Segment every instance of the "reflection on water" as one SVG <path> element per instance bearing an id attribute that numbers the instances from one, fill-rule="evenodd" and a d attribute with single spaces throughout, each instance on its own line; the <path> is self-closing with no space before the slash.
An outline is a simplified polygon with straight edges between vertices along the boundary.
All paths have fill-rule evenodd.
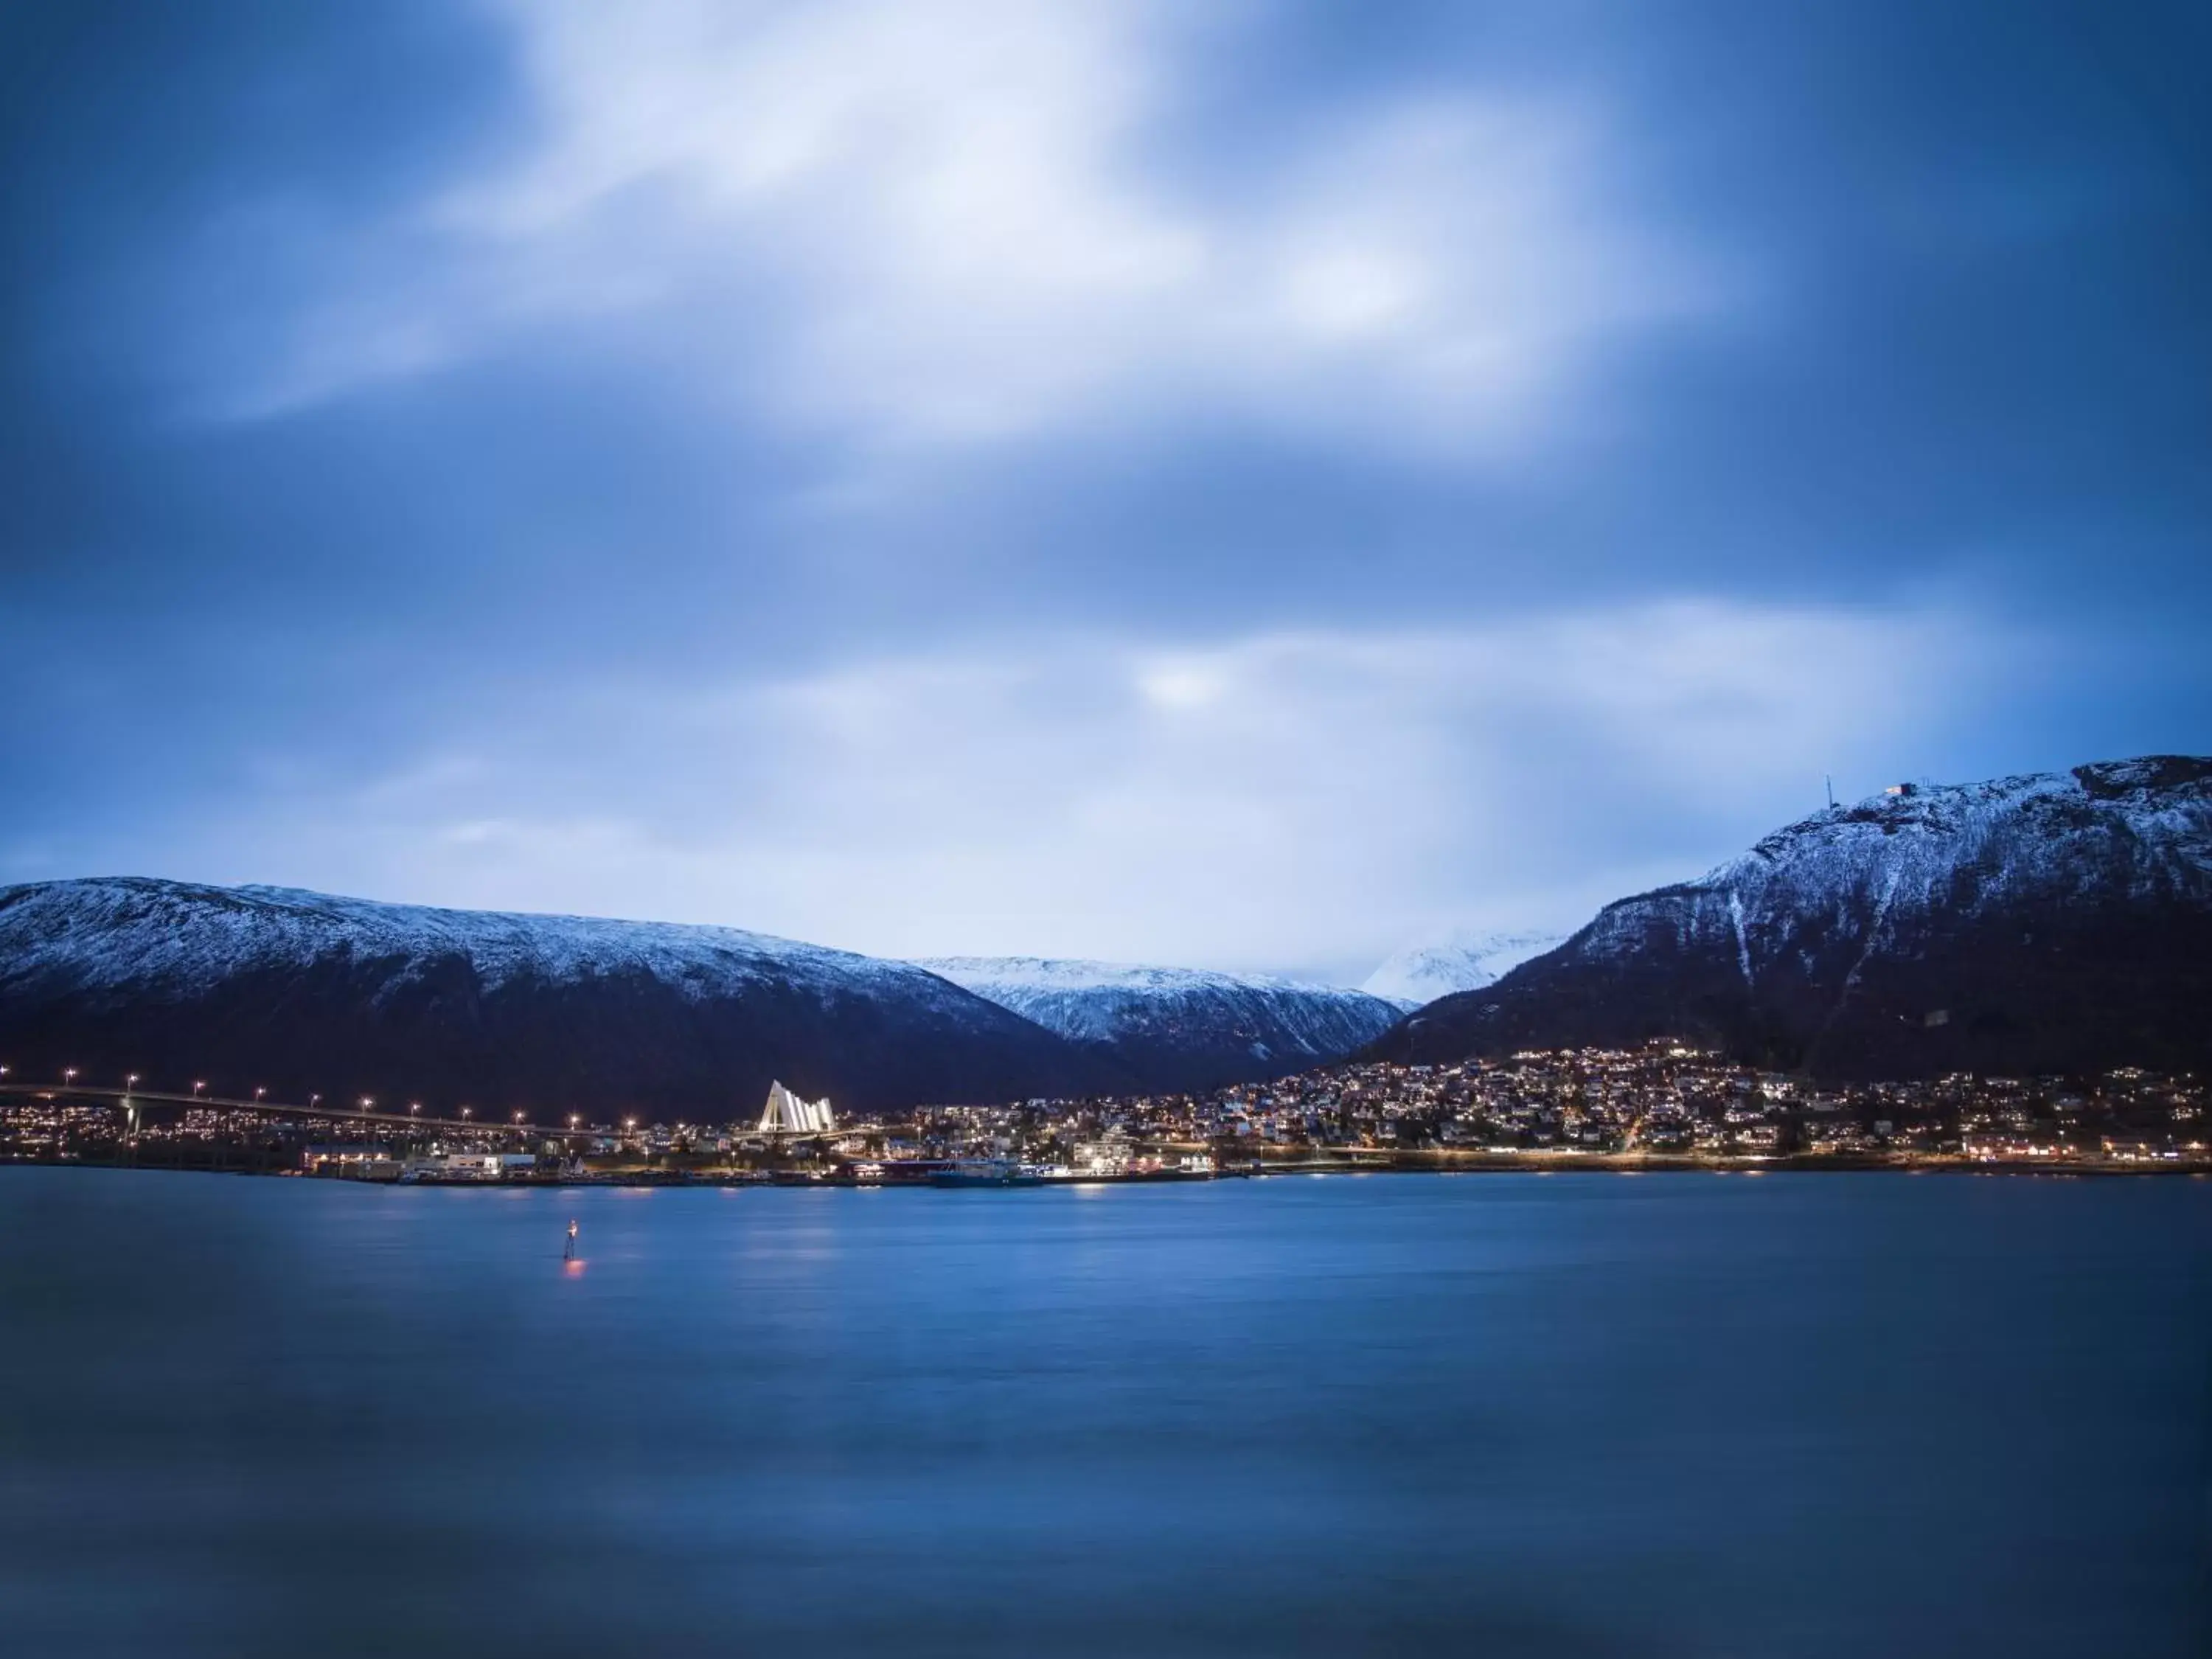
<path id="1" fill-rule="evenodd" d="M 2212 1183 L 1863 1176 L 1345 1178 L 1076 1192 L 455 1192 L 114 1171 L 0 1170 L 0 1606 L 9 1651 L 29 1655 L 738 1654 L 790 1644 L 817 1654 L 2188 1655 L 2212 1652 L 2207 1562 Z"/>

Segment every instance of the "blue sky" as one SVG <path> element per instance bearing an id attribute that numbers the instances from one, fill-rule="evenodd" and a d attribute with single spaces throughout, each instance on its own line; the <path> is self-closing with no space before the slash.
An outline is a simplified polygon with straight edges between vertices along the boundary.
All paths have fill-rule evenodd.
<path id="1" fill-rule="evenodd" d="M 2212 24 L 2189 5 L 1078 4 L 438 3 L 13 8 L 0 22 L 0 881 L 113 872 L 284 883 L 399 899 L 729 922 L 882 953 L 1066 953 L 1357 978 L 1389 950 L 1457 928 L 1572 927 L 1606 898 L 1707 867 L 1780 821 L 1901 776 L 1972 777 L 2212 742 L 2212 114 L 2200 94 Z"/>

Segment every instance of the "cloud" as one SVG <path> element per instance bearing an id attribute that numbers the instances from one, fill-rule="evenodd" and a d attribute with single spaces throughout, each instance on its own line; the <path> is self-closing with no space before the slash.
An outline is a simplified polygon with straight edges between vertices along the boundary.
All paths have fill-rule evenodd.
<path id="1" fill-rule="evenodd" d="M 1342 971 L 1439 926 L 1556 924 L 1627 888 L 1692 872 L 1820 798 L 1918 774 L 1964 778 L 2203 742 L 2204 335 L 2190 305 L 2202 205 L 2125 108 L 2083 80 L 2078 33 L 1990 3 L 1973 27 L 1911 8 L 1747 31 L 1739 15 L 1521 8 L 638 0 L 623 8 L 484 0 L 477 7 L 279 9 L 211 30 L 106 15 L 47 32 L 11 156 L 28 258 L 7 372 L 11 565 L 0 673 L 23 715 L 0 733 L 9 876 L 125 869 L 430 898 L 730 921 L 881 950 L 1046 950 Z M 2197 115 L 2167 40 L 2148 26 L 2103 42 L 2176 132 Z M 1975 75 L 1921 74 L 1970 42 Z"/>
<path id="2" fill-rule="evenodd" d="M 1184 9 L 1157 4 L 860 0 L 800 6 L 639 0 L 619 13 L 562 0 L 510 0 L 499 9 L 512 28 L 534 121 L 513 153 L 365 234 L 361 258 L 273 331 L 266 370 L 229 401 L 229 413 L 266 416 L 527 342 L 568 343 L 579 329 L 644 330 L 663 343 L 702 405 L 881 443 L 969 444 L 1077 425 L 1220 419 L 1338 434 L 1415 452 L 1495 455 L 1538 441 L 1570 404 L 1578 373 L 1603 341 L 1712 302 L 1712 270 L 1643 222 L 1611 177 L 1610 134 L 1574 99 L 1469 87 L 1403 88 L 1329 116 L 1255 132 L 1234 164 L 1179 165 L 1169 152 L 1252 16 L 1200 27 Z"/>
<path id="3" fill-rule="evenodd" d="M 1435 629 L 1304 630 L 1179 645 L 1075 635 L 978 653 L 908 655 L 720 688 L 632 680 L 539 690 L 451 733 L 458 748 L 394 766 L 388 780 L 332 789 L 298 817 L 267 804 L 212 836 L 259 876 L 418 899 L 728 922 L 887 954 L 1041 952 L 1322 973 L 1354 982 L 1392 948 L 1455 927 L 1566 928 L 1621 893 L 1694 873 L 1819 802 L 1824 769 L 1848 792 L 1872 793 L 1936 730 L 2035 672 L 2027 643 L 1938 611 L 1847 613 L 1712 602 L 1607 610 Z"/>

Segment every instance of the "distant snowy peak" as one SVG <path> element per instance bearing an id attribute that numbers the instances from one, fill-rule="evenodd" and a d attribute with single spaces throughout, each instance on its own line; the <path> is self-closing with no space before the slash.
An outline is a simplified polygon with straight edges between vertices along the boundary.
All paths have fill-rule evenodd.
<path id="1" fill-rule="evenodd" d="M 1066 1038 L 1106 1051 L 1136 1076 L 1149 1081 L 1194 1075 L 1218 1084 L 1275 1076 L 1342 1056 L 1376 1037 L 1394 1023 L 1400 1011 L 1390 1002 L 1360 991 L 1309 984 L 1272 976 L 1032 957 L 949 957 L 914 963 Z"/>
<path id="2" fill-rule="evenodd" d="M 1409 1011 L 1447 995 L 1489 985 L 1515 967 L 1559 945 L 1566 935 L 1551 932 L 1455 933 L 1443 943 L 1411 946 L 1395 954 L 1371 974 L 1360 988 L 1368 994 L 1391 1001 Z"/>
<path id="3" fill-rule="evenodd" d="M 1018 957 L 951 957 L 915 960 L 912 964 L 981 993 L 982 984 L 1005 988 L 1011 995 L 1121 991 L 1149 995 L 1166 995 L 1254 988 L 1308 993 L 1333 997 L 1358 994 L 1341 988 L 1326 987 L 1263 974 L 1239 975 L 1205 969 L 1105 963 L 1088 960 Z"/>

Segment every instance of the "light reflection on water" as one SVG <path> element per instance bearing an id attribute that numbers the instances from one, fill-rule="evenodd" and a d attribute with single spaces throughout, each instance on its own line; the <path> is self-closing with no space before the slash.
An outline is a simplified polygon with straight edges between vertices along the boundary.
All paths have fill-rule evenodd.
<path id="1" fill-rule="evenodd" d="M 2191 1655 L 2206 1640 L 2212 1187 L 2174 1181 L 1405 1177 L 1004 1193 L 413 1190 L 126 1172 L 0 1170 L 0 1597 L 9 1651 L 28 1654 L 721 1654 L 791 1644 L 820 1654 Z"/>

